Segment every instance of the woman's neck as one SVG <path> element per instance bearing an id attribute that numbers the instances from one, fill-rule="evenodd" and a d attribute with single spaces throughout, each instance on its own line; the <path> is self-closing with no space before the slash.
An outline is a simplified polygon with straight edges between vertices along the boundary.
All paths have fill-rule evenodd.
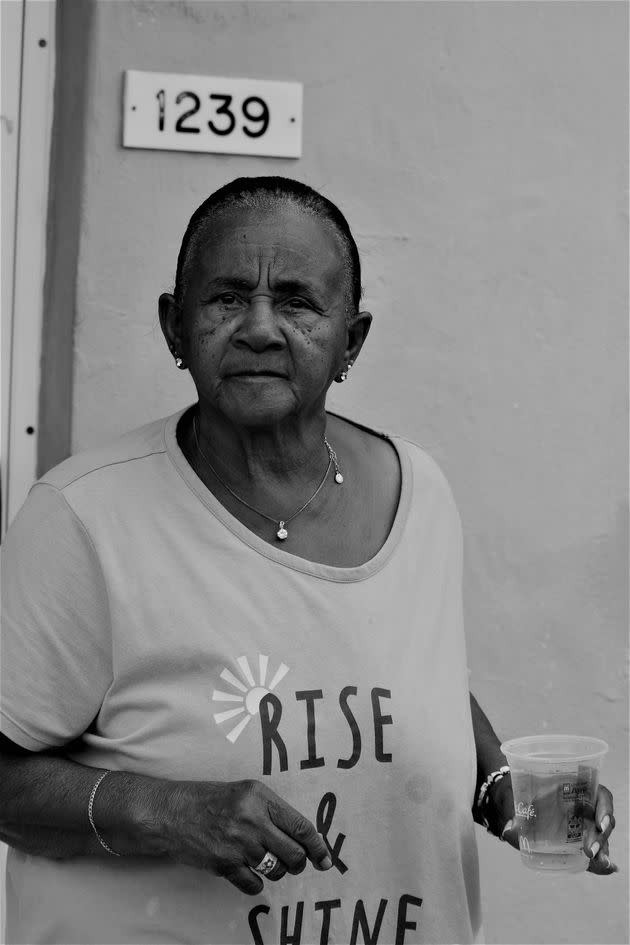
<path id="1" fill-rule="evenodd" d="M 272 426 L 241 427 L 230 423 L 222 415 L 210 413 L 197 407 L 192 412 L 188 441 L 190 452 L 198 469 L 211 466 L 210 472 L 245 498 L 255 496 L 272 501 L 280 495 L 285 501 L 294 495 L 298 498 L 325 472 L 329 458 L 324 442 L 326 427 L 326 413 L 308 418 L 291 418 Z"/>

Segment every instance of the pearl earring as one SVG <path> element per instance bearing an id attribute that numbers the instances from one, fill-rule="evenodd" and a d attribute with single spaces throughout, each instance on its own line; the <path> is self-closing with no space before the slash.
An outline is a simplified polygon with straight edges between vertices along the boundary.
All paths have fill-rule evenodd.
<path id="1" fill-rule="evenodd" d="M 178 356 L 175 360 L 176 367 L 179 369 L 184 369 L 185 367 L 184 363 L 182 358 Z"/>
<path id="2" fill-rule="evenodd" d="M 354 362 L 350 359 L 345 370 L 341 371 L 339 375 L 335 379 L 338 383 L 342 383 L 347 380 L 348 374 L 350 369 L 353 365 Z"/>

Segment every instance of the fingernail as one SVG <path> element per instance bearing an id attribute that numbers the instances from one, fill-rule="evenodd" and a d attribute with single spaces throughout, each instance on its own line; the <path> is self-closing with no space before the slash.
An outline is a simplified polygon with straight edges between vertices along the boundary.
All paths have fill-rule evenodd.
<path id="1" fill-rule="evenodd" d="M 591 847 L 591 858 L 595 858 L 599 852 L 601 847 L 599 842 L 596 841 Z"/>
<path id="2" fill-rule="evenodd" d="M 332 868 L 332 862 L 331 857 L 327 855 L 324 859 L 320 861 L 319 865 L 320 869 L 325 870 Z"/>
<path id="3" fill-rule="evenodd" d="M 609 815 L 605 815 L 600 824 L 600 830 L 603 834 L 608 828 L 610 824 L 610 817 Z"/>
<path id="4" fill-rule="evenodd" d="M 604 869 L 609 869 L 611 866 L 611 862 L 609 858 L 606 854 L 603 854 L 601 858 L 600 857 L 603 867 L 604 865 Z"/>
<path id="5" fill-rule="evenodd" d="M 501 833 L 501 838 L 505 840 L 505 835 L 508 831 L 512 829 L 514 825 L 514 821 L 515 820 L 512 819 L 508 820 L 503 829 Z"/>

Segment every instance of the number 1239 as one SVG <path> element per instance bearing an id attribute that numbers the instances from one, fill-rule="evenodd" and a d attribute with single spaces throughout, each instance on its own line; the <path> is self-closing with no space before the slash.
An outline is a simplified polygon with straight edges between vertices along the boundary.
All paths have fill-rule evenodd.
<path id="1" fill-rule="evenodd" d="M 159 133 L 173 128 L 176 133 L 197 135 L 207 130 L 213 134 L 222 137 L 228 136 L 237 129 L 251 139 L 263 137 L 269 126 L 270 118 L 269 107 L 264 99 L 258 96 L 250 96 L 238 103 L 231 94 L 210 93 L 206 102 L 194 91 L 181 91 L 175 96 L 173 104 L 168 102 L 165 89 L 160 89 L 156 95 L 157 102 L 156 111 L 157 126 Z"/>

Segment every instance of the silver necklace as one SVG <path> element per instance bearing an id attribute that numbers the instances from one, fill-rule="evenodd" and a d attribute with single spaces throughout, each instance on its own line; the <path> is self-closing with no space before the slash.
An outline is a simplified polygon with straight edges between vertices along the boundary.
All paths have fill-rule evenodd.
<path id="1" fill-rule="evenodd" d="M 262 517 L 278 525 L 276 536 L 280 541 L 286 540 L 288 536 L 286 525 L 307 508 L 313 501 L 322 489 L 333 464 L 335 468 L 335 483 L 343 484 L 344 478 L 340 471 L 336 454 L 325 436 L 323 441 L 328 453 L 329 461 L 323 477 L 315 491 L 305 503 L 291 515 L 283 520 L 268 515 L 255 507 L 239 496 L 225 481 L 218 473 L 203 451 L 199 441 L 197 426 L 197 419 L 196 414 L 193 418 L 193 430 L 196 447 L 201 457 L 214 475 L 228 492 L 240 503 Z"/>

